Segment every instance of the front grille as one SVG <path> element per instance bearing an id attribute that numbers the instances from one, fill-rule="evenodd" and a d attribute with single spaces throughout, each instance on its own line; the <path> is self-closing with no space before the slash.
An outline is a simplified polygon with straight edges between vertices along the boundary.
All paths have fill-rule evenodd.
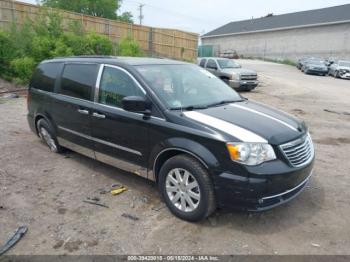
<path id="1" fill-rule="evenodd" d="M 303 137 L 288 143 L 281 145 L 280 147 L 282 151 L 292 166 L 297 167 L 299 167 L 307 164 L 313 159 L 314 155 L 314 149 L 313 144 L 311 138 L 309 134 L 307 134 L 307 135 Z"/>
<path id="2" fill-rule="evenodd" d="M 252 75 L 254 74 L 250 75 L 241 75 L 241 80 L 256 80 L 257 79 L 257 75 Z"/>

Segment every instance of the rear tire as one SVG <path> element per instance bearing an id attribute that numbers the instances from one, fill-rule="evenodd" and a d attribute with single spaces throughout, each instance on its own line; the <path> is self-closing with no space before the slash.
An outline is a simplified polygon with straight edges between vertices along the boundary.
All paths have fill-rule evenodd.
<path id="1" fill-rule="evenodd" d="M 37 126 L 38 134 L 42 141 L 48 146 L 51 151 L 55 153 L 59 153 L 63 152 L 63 148 L 59 145 L 57 138 L 53 130 L 53 129 L 49 123 L 49 122 L 44 119 L 40 119 L 37 123 Z"/>
<path id="2" fill-rule="evenodd" d="M 159 189 L 164 200 L 167 206 L 174 215 L 184 220 L 194 222 L 203 220 L 214 212 L 216 208 L 216 202 L 214 192 L 213 185 L 208 172 L 201 163 L 189 156 L 182 154 L 168 159 L 161 168 L 159 175 Z"/>

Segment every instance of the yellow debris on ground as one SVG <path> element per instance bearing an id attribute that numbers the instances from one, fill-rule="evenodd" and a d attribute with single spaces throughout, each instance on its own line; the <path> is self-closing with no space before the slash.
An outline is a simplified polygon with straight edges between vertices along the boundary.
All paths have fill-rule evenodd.
<path id="1" fill-rule="evenodd" d="M 116 189 L 111 190 L 110 193 L 113 195 L 117 195 L 127 190 L 127 187 L 123 186 L 120 187 Z"/>

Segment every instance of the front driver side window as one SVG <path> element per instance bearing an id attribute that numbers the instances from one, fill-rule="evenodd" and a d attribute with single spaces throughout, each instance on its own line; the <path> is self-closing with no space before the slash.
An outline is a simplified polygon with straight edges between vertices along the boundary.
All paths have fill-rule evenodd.
<path id="1" fill-rule="evenodd" d="M 217 65 L 215 61 L 213 59 L 209 59 L 207 63 L 207 66 L 205 67 L 212 69 L 217 69 Z"/>
<path id="2" fill-rule="evenodd" d="M 122 107 L 122 99 L 127 96 L 140 96 L 144 97 L 145 95 L 130 76 L 121 70 L 113 67 L 105 66 L 101 79 L 99 90 L 99 103 L 112 106 Z"/>

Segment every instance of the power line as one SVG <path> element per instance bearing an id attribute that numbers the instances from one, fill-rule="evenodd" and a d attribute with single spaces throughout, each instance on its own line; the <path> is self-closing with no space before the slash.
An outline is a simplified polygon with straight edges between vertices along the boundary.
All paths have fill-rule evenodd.
<path id="1" fill-rule="evenodd" d="M 164 12 L 171 13 L 177 16 L 180 16 L 185 17 L 190 19 L 199 21 L 203 23 L 204 22 L 208 24 L 214 24 L 209 21 L 205 19 L 200 18 L 192 16 L 178 12 L 167 9 L 160 7 L 148 4 L 147 3 L 147 7 L 149 7 L 160 10 Z M 138 6 L 143 5 L 144 7 L 144 4 L 140 3 L 140 2 L 132 0 L 125 0 L 125 2 L 130 2 L 140 5 Z"/>

